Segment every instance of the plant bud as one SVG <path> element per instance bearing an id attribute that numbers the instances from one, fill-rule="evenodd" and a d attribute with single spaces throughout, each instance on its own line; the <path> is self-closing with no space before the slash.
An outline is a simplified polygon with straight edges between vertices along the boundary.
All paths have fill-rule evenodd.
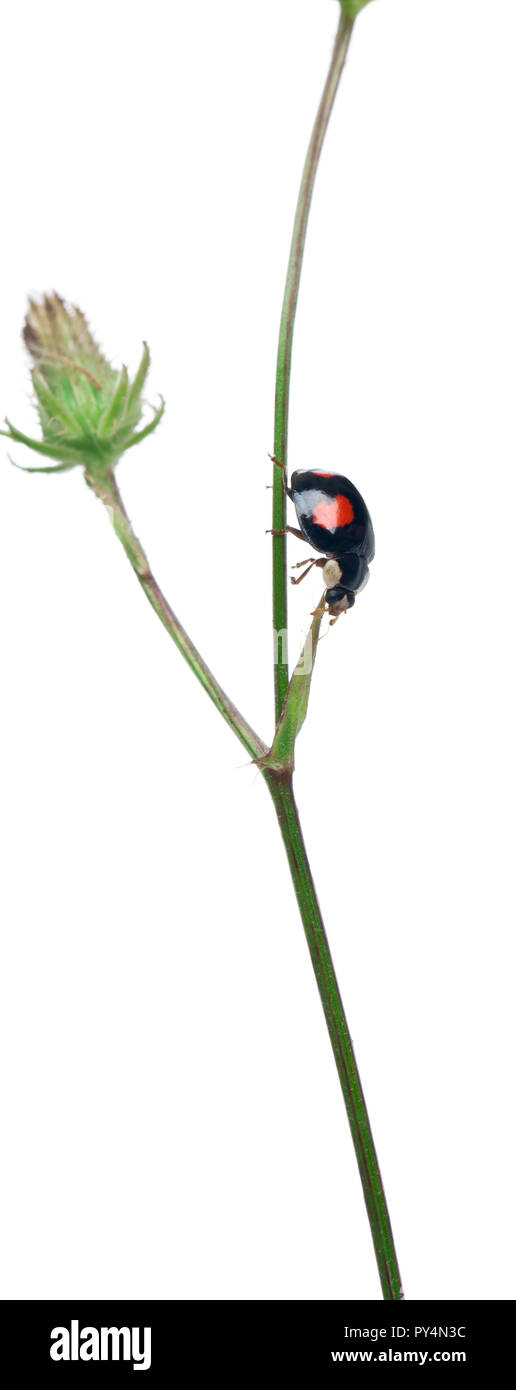
<path id="1" fill-rule="evenodd" d="M 149 349 L 145 343 L 140 364 L 132 382 L 124 365 L 119 372 L 104 357 L 93 337 L 82 311 L 54 293 L 43 297 L 39 303 L 31 299 L 22 335 L 33 362 L 31 374 L 42 433 L 42 440 L 31 439 L 6 420 L 8 437 L 58 462 L 58 470 L 83 465 L 89 477 L 101 481 L 113 469 L 121 455 L 155 429 L 163 413 L 164 402 L 154 409 L 151 420 L 140 428 L 143 406 L 142 395 L 150 363 Z M 37 471 L 59 471 L 52 468 Z"/>

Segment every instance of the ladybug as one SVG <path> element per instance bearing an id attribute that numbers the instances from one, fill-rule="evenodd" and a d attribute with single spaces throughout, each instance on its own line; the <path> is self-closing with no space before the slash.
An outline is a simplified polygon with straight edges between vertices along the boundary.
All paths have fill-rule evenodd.
<path id="1" fill-rule="evenodd" d="M 316 470 L 296 470 L 291 476 L 291 486 L 285 489 L 295 506 L 300 529 L 287 526 L 287 531 L 306 541 L 324 556 L 320 559 L 300 562 L 295 568 L 306 566 L 304 573 L 290 581 L 297 584 L 316 566 L 321 568 L 326 586 L 326 601 L 333 621 L 354 604 L 356 595 L 366 585 L 369 575 L 369 565 L 375 554 L 375 540 L 371 519 L 363 498 L 351 481 L 339 473 Z"/>

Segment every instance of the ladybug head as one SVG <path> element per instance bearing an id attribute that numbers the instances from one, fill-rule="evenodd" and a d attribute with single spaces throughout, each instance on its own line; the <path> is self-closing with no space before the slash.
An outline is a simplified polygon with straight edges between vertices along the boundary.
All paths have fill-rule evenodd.
<path id="1" fill-rule="evenodd" d="M 333 618 L 335 618 L 353 606 L 355 602 L 355 595 L 353 591 L 347 590 L 340 585 L 326 591 L 326 600 L 328 607 L 328 611 Z"/>

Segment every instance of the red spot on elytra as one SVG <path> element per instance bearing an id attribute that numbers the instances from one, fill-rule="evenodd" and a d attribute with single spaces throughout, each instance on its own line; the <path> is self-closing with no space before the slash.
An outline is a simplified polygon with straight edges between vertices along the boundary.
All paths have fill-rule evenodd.
<path id="1" fill-rule="evenodd" d="M 319 476 L 329 478 L 333 476 L 334 475 L 330 472 L 326 472 L 321 470 L 312 470 L 315 476 Z"/>
<path id="2" fill-rule="evenodd" d="M 312 522 L 326 529 L 331 530 L 350 524 L 354 518 L 354 511 L 353 506 L 349 498 L 339 493 L 335 498 L 321 500 L 314 509 L 312 516 Z"/>

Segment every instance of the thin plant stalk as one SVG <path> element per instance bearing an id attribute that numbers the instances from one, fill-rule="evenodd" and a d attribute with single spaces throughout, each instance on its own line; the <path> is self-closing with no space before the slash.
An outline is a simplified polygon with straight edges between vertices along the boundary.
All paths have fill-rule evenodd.
<path id="1" fill-rule="evenodd" d="M 269 752 L 267 746 L 255 732 L 217 681 L 170 606 L 151 571 L 146 554 L 134 531 L 120 494 L 114 473 L 110 470 L 105 481 L 101 481 L 86 472 L 86 481 L 105 506 L 146 597 L 194 674 L 252 759 L 260 759 Z"/>
<path id="2" fill-rule="evenodd" d="M 362 1087 L 322 917 L 320 912 L 293 791 L 293 746 L 289 766 L 268 785 L 275 805 L 343 1093 L 362 1184 L 384 1299 L 401 1300 L 403 1293 L 388 1210 Z M 276 658 L 274 668 L 275 710 L 277 726 L 284 711 L 289 686 L 286 533 L 286 496 L 284 482 L 288 456 L 288 428 L 293 334 L 308 221 L 316 173 L 338 86 L 345 63 L 358 7 L 343 4 L 328 73 L 318 109 L 304 165 L 296 209 L 281 315 L 277 359 L 274 428 L 274 456 L 284 467 L 273 466 L 273 620 Z"/>
<path id="3" fill-rule="evenodd" d="M 322 917 L 318 903 L 295 801 L 292 781 L 293 749 L 297 730 L 292 733 L 291 748 L 283 752 L 283 767 L 278 758 L 273 766 L 266 765 L 270 751 L 233 704 L 207 666 L 174 613 L 154 577 L 144 550 L 133 529 L 114 476 L 111 472 L 105 484 L 87 474 L 87 481 L 106 508 L 138 580 L 148 600 L 193 672 L 239 740 L 260 768 L 274 804 L 286 852 L 343 1094 L 363 1188 L 384 1300 L 397 1300 L 403 1297 L 388 1211 L 363 1092 Z M 321 609 L 314 618 L 313 631 L 317 639 Z"/>
<path id="4" fill-rule="evenodd" d="M 354 17 L 348 17 L 343 6 L 328 72 L 312 132 L 302 174 L 292 236 L 281 315 L 277 354 L 274 423 L 274 455 L 286 468 L 288 451 L 288 428 L 292 350 L 294 327 L 308 221 L 317 169 L 337 90 L 346 59 L 354 24 Z M 288 686 L 288 620 L 286 538 L 284 534 L 272 534 L 272 559 L 274 649 L 277 659 L 274 666 L 275 720 L 276 725 L 281 716 Z M 286 500 L 282 470 L 274 466 L 273 471 L 273 532 L 282 532 L 286 522 Z"/>
<path id="5" fill-rule="evenodd" d="M 345 1015 L 325 929 L 317 898 L 294 795 L 291 771 L 267 781 L 275 807 L 285 847 L 338 1073 L 345 1104 L 362 1185 L 384 1300 L 395 1301 L 403 1299 L 401 1280 L 387 1205 L 372 1133 L 350 1033 Z"/>

